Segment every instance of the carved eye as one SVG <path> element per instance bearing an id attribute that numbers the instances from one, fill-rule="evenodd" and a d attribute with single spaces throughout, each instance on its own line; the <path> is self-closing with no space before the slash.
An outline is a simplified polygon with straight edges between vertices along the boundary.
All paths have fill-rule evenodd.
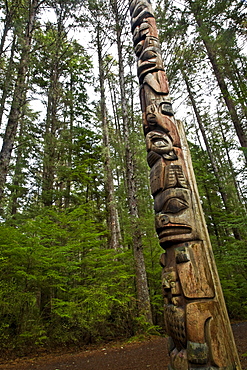
<path id="1" fill-rule="evenodd" d="M 174 115 L 171 104 L 167 103 L 162 103 L 161 106 L 161 113 L 167 115 L 171 116 Z"/>
<path id="2" fill-rule="evenodd" d="M 141 31 L 149 30 L 149 26 L 150 27 L 148 23 L 147 22 L 146 23 L 144 19 L 143 22 L 140 26 L 140 31 Z"/>
<path id="3" fill-rule="evenodd" d="M 157 53 L 155 51 L 151 50 L 145 50 L 145 51 L 142 55 L 141 59 L 144 61 L 155 58 L 157 57 Z"/>
<path id="4" fill-rule="evenodd" d="M 153 142 L 156 147 L 165 147 L 169 146 L 169 142 L 167 140 L 163 139 L 162 140 L 160 139 L 156 139 L 158 140 L 154 140 Z"/>
<path id="5" fill-rule="evenodd" d="M 148 44 L 149 48 L 150 46 L 154 47 L 159 48 L 159 41 L 157 39 L 151 38 L 150 37 Z"/>
<path id="6" fill-rule="evenodd" d="M 178 198 L 170 198 L 166 203 L 163 209 L 164 212 L 171 213 L 177 213 L 183 210 L 188 208 L 188 203 L 184 200 L 182 200 Z"/>
<path id="7" fill-rule="evenodd" d="M 140 14 L 143 10 L 144 9 L 142 4 L 138 6 L 134 9 L 134 10 L 132 14 L 132 17 L 135 18 Z"/>
<path id="8" fill-rule="evenodd" d="M 138 57 L 141 53 L 143 48 L 143 44 L 141 42 L 137 44 L 135 48 L 135 52 Z"/>

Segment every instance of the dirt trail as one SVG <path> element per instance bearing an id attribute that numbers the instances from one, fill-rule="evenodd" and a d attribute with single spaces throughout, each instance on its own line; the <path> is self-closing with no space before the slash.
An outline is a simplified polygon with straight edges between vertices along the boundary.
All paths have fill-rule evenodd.
<path id="1" fill-rule="evenodd" d="M 0 364 L 0 369 L 9 370 L 67 370 L 71 369 L 80 370 L 143 370 L 147 369 L 154 370 L 162 370 L 166 369 L 169 362 L 167 350 L 167 339 L 162 337 L 152 337 L 151 339 L 140 343 L 109 345 L 95 349 L 82 351 L 75 353 L 67 353 L 56 355 L 48 355 L 34 358 L 20 359 L 6 363 Z M 240 357 L 243 370 L 247 370 L 247 322 L 241 322 L 243 323 L 233 324 L 233 331 Z"/>

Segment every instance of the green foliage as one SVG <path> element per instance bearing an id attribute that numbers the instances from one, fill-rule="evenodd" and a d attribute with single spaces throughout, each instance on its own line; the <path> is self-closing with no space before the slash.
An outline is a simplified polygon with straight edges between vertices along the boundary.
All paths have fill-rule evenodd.
<path id="1" fill-rule="evenodd" d="M 117 60 L 110 53 L 108 42 L 114 47 L 116 28 L 106 26 L 114 16 L 105 2 L 87 1 L 88 9 L 78 14 L 83 2 L 78 1 L 49 1 L 42 2 L 41 13 L 33 35 L 29 64 L 28 101 L 23 107 L 10 170 L 4 207 L 4 218 L 0 226 L 0 344 L 3 350 L 12 350 L 24 353 L 37 346 L 81 344 L 116 338 L 157 333 L 163 322 L 163 309 L 159 258 L 161 253 L 154 227 L 153 199 L 149 194 L 149 169 L 146 162 L 146 152 L 139 109 L 136 105 L 135 98 L 138 83 L 132 73 L 133 61 L 132 41 L 126 36 L 123 13 L 124 3 L 119 8 L 123 46 L 126 100 L 130 133 L 130 144 L 135 166 L 135 180 L 139 217 L 137 223 L 142 232 L 142 240 L 154 325 L 149 325 L 137 310 L 134 265 L 132 252 L 133 223 L 129 214 L 126 175 L 124 130 L 122 124 L 122 113 Z M 231 317 L 240 319 L 247 318 L 246 233 L 246 188 L 238 193 L 238 183 L 247 176 L 240 158 L 231 162 L 231 154 L 238 148 L 226 110 L 221 101 L 217 87 L 208 64 L 207 55 L 191 9 L 183 3 L 159 0 L 157 4 L 158 21 L 168 75 L 172 86 L 172 95 L 180 96 L 187 89 L 183 82 L 183 73 L 189 77 L 219 175 L 217 179 L 208 154 L 198 142 L 202 139 L 191 118 L 191 103 L 185 101 L 189 127 L 192 157 L 202 203 L 215 254 L 228 309 Z M 228 84 L 244 126 L 246 113 L 246 88 L 242 78 L 246 73 L 246 58 L 243 54 L 238 37 L 245 35 L 244 2 L 232 1 L 216 1 L 210 8 L 207 1 L 196 1 L 194 5 L 205 23 L 202 32 L 207 30 L 206 36 L 217 54 L 216 58 Z M 122 237 L 120 251 L 109 249 L 108 240 L 104 163 L 99 120 L 98 83 L 92 79 L 93 59 L 87 54 L 96 51 L 85 48 L 85 40 L 75 41 L 70 31 L 79 23 L 91 27 L 93 40 L 89 46 L 95 45 L 95 26 L 103 33 L 101 41 L 105 81 L 107 96 L 107 117 L 109 125 L 109 149 L 115 197 Z M 4 111 L 8 113 L 15 77 L 15 67 L 20 54 L 22 39 L 27 18 L 27 0 L 8 1 L 9 9 L 13 12 L 8 39 L 9 45 L 13 32 L 17 34 L 12 80 L 7 83 L 9 89 Z M 10 52 L 7 45 L 0 63 L 0 67 L 7 72 Z M 44 8 L 54 11 L 56 22 L 43 20 L 42 13 Z M 7 6 L 1 2 L 3 22 Z M 43 112 L 34 111 L 37 99 Z M 4 73 L 0 83 L 0 88 L 4 91 Z M 49 207 L 45 202 L 46 194 L 49 199 Z M 97 101 L 89 103 L 89 96 Z M 247 148 L 241 148 L 240 155 L 245 152 Z M 46 176 L 51 183 L 45 184 Z"/>
<path id="2" fill-rule="evenodd" d="M 218 269 L 220 276 L 226 302 L 230 317 L 236 319 L 247 319 L 247 296 L 246 292 L 247 286 L 247 277 L 246 270 L 247 272 L 246 252 L 247 254 L 246 241 L 244 240 L 234 240 L 234 238 L 229 238 L 229 240 L 225 243 L 224 247 L 220 251 L 215 253 Z"/>
<path id="3" fill-rule="evenodd" d="M 43 344 L 74 343 L 86 343 L 94 341 L 132 333 L 132 320 L 131 313 L 135 308 L 134 290 L 131 283 L 133 275 L 131 264 L 131 256 L 129 251 L 117 253 L 104 247 L 105 232 L 99 224 L 90 217 L 87 207 L 80 206 L 74 209 L 58 213 L 55 209 L 44 210 L 42 214 L 32 219 L 27 219 L 17 227 L 4 224 L 0 224 L 0 237 L 1 241 L 0 250 L 1 265 L 0 272 L 1 282 L 0 293 L 1 297 L 0 312 L 2 328 L 0 341 L 2 348 L 15 349 Z"/>

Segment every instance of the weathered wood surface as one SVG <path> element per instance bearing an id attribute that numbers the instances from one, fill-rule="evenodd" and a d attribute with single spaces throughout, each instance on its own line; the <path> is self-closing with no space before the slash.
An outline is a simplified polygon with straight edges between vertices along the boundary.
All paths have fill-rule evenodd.
<path id="1" fill-rule="evenodd" d="M 149 0 L 130 0 L 131 26 L 133 36 L 134 48 L 137 58 L 137 72 L 140 84 L 140 97 L 143 116 L 143 128 L 146 139 L 147 155 L 147 160 L 150 167 L 150 177 L 151 191 L 154 198 L 155 224 L 161 247 L 166 251 L 161 255 L 163 293 L 164 297 L 165 328 L 169 337 L 170 369 L 178 370 L 183 369 L 241 369 L 221 289 L 213 254 L 200 203 L 191 162 L 184 132 L 181 123 L 175 121 L 169 94 L 169 87 L 162 60 L 158 37 L 158 33 L 152 8 Z"/>

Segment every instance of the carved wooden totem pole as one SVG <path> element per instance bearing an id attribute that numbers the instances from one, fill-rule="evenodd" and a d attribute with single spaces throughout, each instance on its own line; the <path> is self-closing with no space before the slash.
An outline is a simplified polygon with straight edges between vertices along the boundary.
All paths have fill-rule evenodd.
<path id="1" fill-rule="evenodd" d="M 210 243 L 201 209 L 192 169 L 184 142 L 184 134 L 173 116 L 173 112 L 169 96 L 169 87 L 162 60 L 155 19 L 149 0 L 134 0 L 130 2 L 131 24 L 135 51 L 137 58 L 137 69 L 140 85 L 140 96 L 143 115 L 143 124 L 147 150 L 147 160 L 150 167 L 150 177 L 151 191 L 154 198 L 155 224 L 161 247 L 166 251 L 161 257 L 164 304 L 165 329 L 169 337 L 170 369 L 202 369 L 206 370 L 215 369 L 241 369 L 217 273 Z"/>

